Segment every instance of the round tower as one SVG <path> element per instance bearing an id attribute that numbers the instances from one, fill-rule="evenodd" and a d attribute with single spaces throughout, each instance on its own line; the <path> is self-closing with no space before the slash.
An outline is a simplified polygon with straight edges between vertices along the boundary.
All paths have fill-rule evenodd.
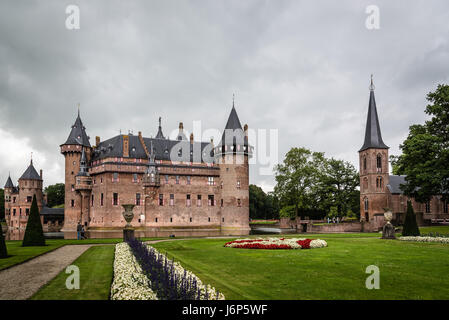
<path id="1" fill-rule="evenodd" d="M 71 131 L 65 143 L 60 146 L 61 152 L 65 158 L 65 195 L 64 218 L 64 225 L 62 231 L 65 232 L 64 237 L 67 238 L 75 238 L 77 226 L 79 222 L 81 223 L 83 208 L 82 196 L 79 188 L 76 187 L 77 183 L 76 179 L 81 167 L 81 160 L 83 152 L 85 152 L 86 168 L 90 158 L 92 149 L 84 126 L 78 111 L 78 115 L 73 126 L 71 127 Z M 86 207 L 86 201 L 84 203 Z"/>
<path id="2" fill-rule="evenodd" d="M 22 211 L 22 215 L 28 216 L 31 207 L 33 196 L 36 195 L 37 204 L 40 212 L 43 205 L 43 188 L 42 169 L 39 175 L 33 165 L 33 161 L 31 158 L 30 164 L 18 181 L 19 197 L 19 205 Z"/>
<path id="3" fill-rule="evenodd" d="M 242 128 L 233 103 L 233 106 L 224 131 L 221 142 L 214 148 L 215 163 L 219 164 L 220 170 L 220 189 L 221 197 L 220 201 L 221 221 L 221 228 L 233 234 L 248 234 L 249 230 L 249 168 L 248 161 L 252 154 L 252 147 L 248 145 L 247 128 L 245 124 L 245 132 Z"/>

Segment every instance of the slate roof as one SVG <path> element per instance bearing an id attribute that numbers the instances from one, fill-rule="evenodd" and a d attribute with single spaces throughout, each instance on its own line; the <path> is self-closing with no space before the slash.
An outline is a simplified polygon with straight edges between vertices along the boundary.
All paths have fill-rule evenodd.
<path id="1" fill-rule="evenodd" d="M 41 215 L 59 215 L 64 216 L 64 208 L 50 208 L 46 206 L 45 206 L 41 209 L 40 214 Z"/>
<path id="2" fill-rule="evenodd" d="M 4 188 L 10 188 L 14 189 L 14 185 L 12 181 L 10 176 L 9 176 L 5 185 Z"/>
<path id="3" fill-rule="evenodd" d="M 33 161 L 31 160 L 30 164 L 26 170 L 23 174 L 19 179 L 20 180 L 42 180 L 40 176 L 37 172 L 33 165 Z"/>
<path id="4" fill-rule="evenodd" d="M 403 192 L 400 188 L 400 185 L 405 184 L 406 184 L 405 175 L 390 175 L 389 178 L 389 183 L 387 186 L 387 187 L 392 194 L 403 194 Z"/>
<path id="5" fill-rule="evenodd" d="M 229 145 L 233 145 L 240 141 L 244 141 L 244 145 L 248 145 L 247 137 L 246 137 L 241 125 L 240 121 L 235 108 L 233 105 L 225 127 L 225 129 L 222 135 L 222 138 L 218 146 Z"/>
<path id="6" fill-rule="evenodd" d="M 80 115 L 78 111 L 78 115 L 73 126 L 72 127 L 71 131 L 66 141 L 63 145 L 68 145 L 66 144 L 75 145 L 80 145 L 88 147 L 91 147 L 89 140 L 89 137 L 87 136 L 85 128 L 80 117 Z"/>
<path id="7" fill-rule="evenodd" d="M 203 153 L 207 151 L 205 149 L 210 143 L 198 142 L 190 143 L 190 141 L 184 140 L 181 141 L 177 140 L 154 138 L 149 138 L 143 137 L 147 150 L 151 150 L 151 143 L 155 154 L 155 160 L 172 160 L 176 161 L 176 159 L 170 159 L 170 154 L 173 148 L 176 147 L 175 153 L 181 148 L 184 150 L 190 150 L 190 157 L 178 161 L 181 161 L 210 162 L 208 158 L 204 157 Z M 123 135 L 119 135 L 100 143 L 94 151 L 92 161 L 103 159 L 109 157 L 123 157 Z M 135 158 L 146 159 L 148 158 L 138 136 L 133 135 L 129 135 L 129 158 Z M 201 150 L 201 159 L 194 159 L 193 151 Z M 210 155 L 213 158 L 212 148 L 210 147 L 211 152 Z M 181 156 L 183 156 L 181 151 Z"/>
<path id="8" fill-rule="evenodd" d="M 383 142 L 381 132 L 378 116 L 374 93 L 374 89 L 372 85 L 370 92 L 369 106 L 366 125 L 365 138 L 364 143 L 362 147 L 359 152 L 369 148 L 386 149 L 390 148 Z"/>

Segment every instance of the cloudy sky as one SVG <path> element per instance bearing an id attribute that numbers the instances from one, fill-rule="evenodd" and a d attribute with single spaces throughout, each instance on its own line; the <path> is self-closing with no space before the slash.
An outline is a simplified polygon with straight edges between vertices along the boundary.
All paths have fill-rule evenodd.
<path id="1" fill-rule="evenodd" d="M 44 169 L 44 185 L 64 181 L 64 161 L 58 146 L 65 141 L 76 116 L 77 104 L 81 104 L 81 115 L 93 145 L 96 136 L 106 139 L 129 130 L 142 131 L 145 136 L 155 136 L 157 128 L 157 118 L 161 115 L 165 133 L 176 130 L 181 120 L 188 131 L 192 130 L 193 121 L 201 120 L 203 129 L 223 129 L 231 108 L 233 95 L 240 120 L 254 129 L 278 129 L 278 158 L 280 162 L 291 147 L 301 146 L 358 164 L 358 149 L 362 146 L 368 101 L 370 73 L 374 74 L 377 103 L 384 141 L 391 147 L 390 153 L 397 154 L 411 124 L 425 121 L 426 94 L 439 84 L 449 82 L 449 5 L 448 1 L 358 1 L 243 0 L 73 1 L 3 1 L 0 6 L 0 184 L 5 184 L 9 170 L 15 182 L 26 168 L 32 151 L 36 169 Z M 269 191 L 274 187 L 274 176 L 260 174 L 260 165 L 252 165 L 249 180 Z M 80 30 L 66 29 L 66 6 L 76 4 L 80 10 Z M 380 30 L 368 30 L 365 25 L 368 5 L 377 5 L 380 11 Z"/>

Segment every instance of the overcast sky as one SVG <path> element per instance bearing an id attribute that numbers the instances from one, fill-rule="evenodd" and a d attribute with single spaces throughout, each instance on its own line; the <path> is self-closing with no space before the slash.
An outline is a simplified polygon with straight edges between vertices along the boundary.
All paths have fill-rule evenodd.
<path id="1" fill-rule="evenodd" d="M 64 182 L 64 161 L 58 146 L 64 142 L 76 117 L 77 103 L 81 103 L 81 115 L 93 145 L 97 135 L 103 140 L 129 130 L 142 131 L 144 136 L 155 136 L 157 129 L 157 117 L 162 116 L 164 134 L 176 129 L 180 120 L 190 132 L 194 121 L 201 120 L 203 129 L 214 128 L 222 130 L 229 114 L 234 92 L 236 109 L 242 123 L 254 129 L 278 129 L 280 162 L 291 147 L 301 146 L 352 162 L 358 168 L 358 151 L 363 142 L 368 102 L 370 73 L 374 74 L 378 110 L 384 142 L 391 147 L 390 154 L 397 154 L 411 124 L 424 122 L 425 95 L 439 84 L 449 82 L 449 1 L 358 1 L 241 0 L 79 1 L 2 1 L 0 6 L 0 184 L 5 185 L 9 170 L 15 184 L 27 166 L 32 151 L 36 169 L 44 169 L 44 185 Z M 274 187 L 274 175 L 260 175 L 258 165 L 253 165 L 250 172 L 250 181 L 269 191 Z M 80 30 L 67 30 L 65 7 L 74 3 L 80 7 Z M 380 30 L 370 30 L 365 27 L 367 5 L 377 5 L 380 10 Z"/>

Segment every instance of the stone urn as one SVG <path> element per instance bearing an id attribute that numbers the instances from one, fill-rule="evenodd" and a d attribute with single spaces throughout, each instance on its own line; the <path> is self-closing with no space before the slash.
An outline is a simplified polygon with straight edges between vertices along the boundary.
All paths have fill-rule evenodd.
<path id="1" fill-rule="evenodd" d="M 134 216 L 133 209 L 136 206 L 133 204 L 125 204 L 121 206 L 126 210 L 122 213 L 124 218 L 127 223 L 124 229 L 123 230 L 123 239 L 125 242 L 134 239 L 134 230 L 131 225 L 131 222 Z"/>
<path id="2" fill-rule="evenodd" d="M 382 230 L 382 239 L 396 239 L 395 236 L 395 229 L 393 225 L 391 223 L 393 216 L 392 212 L 389 210 L 388 210 L 384 213 L 384 217 L 386 222 Z"/>

